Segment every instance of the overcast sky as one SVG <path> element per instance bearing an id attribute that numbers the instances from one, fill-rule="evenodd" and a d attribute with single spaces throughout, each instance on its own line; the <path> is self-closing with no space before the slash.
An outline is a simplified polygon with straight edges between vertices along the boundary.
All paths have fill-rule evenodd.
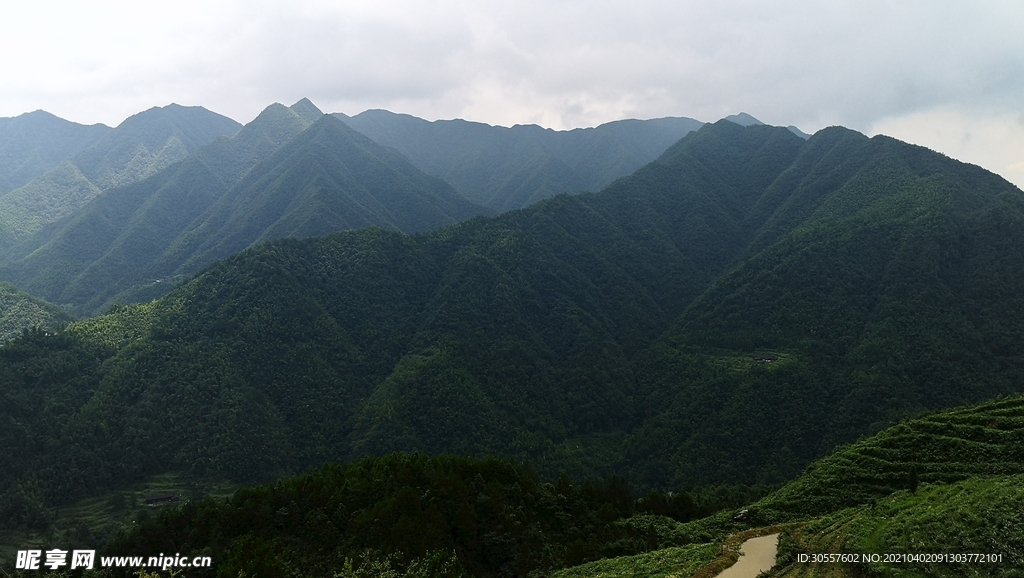
<path id="1" fill-rule="evenodd" d="M 617 119 L 685 116 L 711 121 L 743 110 L 770 124 L 795 125 L 809 133 L 837 123 L 871 135 L 884 133 L 981 165 L 1024 187 L 1024 2 L 858 1 L 752 1 L 686 2 L 678 0 L 521 0 L 517 3 L 473 0 L 317 1 L 290 3 L 273 1 L 75 2 L 0 0 L 0 117 L 43 109 L 69 120 L 115 126 L 132 113 L 167 104 L 199 105 L 246 123 L 271 102 L 291 103 L 306 96 L 326 112 L 357 113 L 368 108 L 384 108 L 430 119 L 461 118 L 503 125 L 534 123 L 557 129 L 590 126 Z"/>

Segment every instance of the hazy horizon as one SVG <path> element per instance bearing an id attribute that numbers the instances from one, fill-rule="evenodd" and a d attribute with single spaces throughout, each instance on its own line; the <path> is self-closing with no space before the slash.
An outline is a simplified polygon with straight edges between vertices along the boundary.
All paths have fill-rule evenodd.
<path id="1" fill-rule="evenodd" d="M 501 126 L 534 124 L 558 130 L 592 126 L 619 119 L 682 116 L 710 121 L 743 111 L 768 124 L 797 127 L 810 134 L 830 125 L 842 125 L 869 135 L 886 134 L 986 168 L 1024 187 L 1024 38 L 1014 29 L 1024 16 L 1024 5 L 1008 2 L 800 3 L 771 6 L 747 0 L 711 5 L 662 1 L 526 2 L 514 6 L 493 2 L 393 0 L 370 5 L 348 2 L 185 2 L 162 6 L 109 0 L 86 5 L 55 1 L 8 6 L 0 30 L 0 46 L 8 56 L 0 62 L 0 116 L 11 117 L 39 108 L 76 123 L 115 125 L 134 113 L 165 104 L 200 105 L 245 124 L 271 102 L 291 103 L 307 96 L 324 111 L 352 114 L 377 107 L 430 120 L 459 118 Z"/>

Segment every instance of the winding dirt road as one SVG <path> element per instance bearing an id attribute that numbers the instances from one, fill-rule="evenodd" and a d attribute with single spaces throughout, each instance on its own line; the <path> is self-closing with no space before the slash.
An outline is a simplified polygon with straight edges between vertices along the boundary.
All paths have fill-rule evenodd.
<path id="1" fill-rule="evenodd" d="M 717 578 L 754 578 L 764 571 L 774 566 L 776 559 L 779 533 L 746 540 L 741 546 L 739 559 L 736 563 L 719 574 Z"/>

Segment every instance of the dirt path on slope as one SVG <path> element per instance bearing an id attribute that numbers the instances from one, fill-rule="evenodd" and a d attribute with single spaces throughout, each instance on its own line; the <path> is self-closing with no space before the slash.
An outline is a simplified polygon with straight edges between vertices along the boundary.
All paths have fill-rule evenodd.
<path id="1" fill-rule="evenodd" d="M 719 574 L 717 578 L 754 578 L 762 572 L 771 568 L 775 565 L 779 535 L 778 533 L 746 540 L 741 546 L 740 551 L 741 555 L 736 563 Z"/>

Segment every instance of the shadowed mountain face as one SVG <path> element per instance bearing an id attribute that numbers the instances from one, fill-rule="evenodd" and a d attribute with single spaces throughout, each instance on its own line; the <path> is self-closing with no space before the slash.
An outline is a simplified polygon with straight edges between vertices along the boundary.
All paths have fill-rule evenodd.
<path id="1" fill-rule="evenodd" d="M 218 139 L 172 166 L 142 181 L 109 190 L 78 212 L 8 251 L 7 264 L 0 273 L 33 293 L 84 312 L 94 312 L 112 299 L 146 300 L 166 292 L 175 276 L 188 275 L 217 259 L 226 257 L 256 242 L 285 237 L 302 237 L 367 226 L 381 226 L 411 232 L 435 228 L 487 212 L 462 199 L 443 182 L 421 173 L 399 155 L 376 144 L 334 118 L 323 115 L 306 99 L 290 108 L 274 104 L 231 139 Z"/>
<path id="2" fill-rule="evenodd" d="M 68 143 L 37 143 L 38 155 L 45 153 L 52 164 L 28 181 L 0 197 L 0 251 L 24 241 L 47 225 L 75 213 L 102 192 L 116 187 L 129 185 L 154 175 L 185 158 L 194 151 L 221 136 L 234 134 L 241 126 L 232 120 L 199 107 L 184 107 L 174 104 L 161 108 L 154 108 L 128 118 L 115 129 L 104 127 L 80 127 L 78 140 Z M 32 130 L 36 142 L 48 133 L 45 126 L 38 126 L 41 121 L 67 131 L 67 125 L 79 127 L 40 111 L 40 120 L 23 130 Z M 5 140 L 0 132 L 0 147 L 19 147 L 19 139 Z M 17 121 L 31 115 L 24 115 L 8 121 Z M 89 146 L 71 146 L 76 143 Z M 96 134 L 98 138 L 87 137 Z"/>
<path id="3" fill-rule="evenodd" d="M 5 493 L 31 476 L 46 488 L 40 505 L 103 490 L 164 471 L 186 472 L 197 479 L 266 480 L 328 460 L 394 451 L 495 453 L 530 459 L 544 475 L 623 473 L 640 485 L 670 487 L 717 482 L 776 482 L 792 478 L 812 459 L 904 415 L 1021 390 L 1024 359 L 1017 345 L 1024 337 L 1024 193 L 992 173 L 895 140 L 831 127 L 805 140 L 782 128 L 719 121 L 681 139 L 654 162 L 596 194 L 561 196 L 518 211 L 411 236 L 394 230 L 370 229 L 256 245 L 211 267 L 161 299 L 72 325 L 60 339 L 38 336 L 17 346 L 18 355 L 0 356 L 0 381 L 14 400 L 33 387 L 44 407 L 66 391 L 58 412 L 18 413 L 18 437 L 89 466 L 73 484 L 54 469 L 48 455 L 11 448 Z M 246 174 L 230 191 L 261 181 L 267 197 L 223 195 L 259 228 L 227 228 L 256 240 L 275 225 L 301 231 L 313 213 L 291 212 L 292 202 L 324 202 L 358 175 L 377 174 L 349 196 L 370 207 L 374 183 L 408 182 L 427 192 L 433 182 L 326 116 Z M 25 375 L 42 362 L 77 370 L 50 372 L 44 384 Z M 305 147 L 324 138 L 345 160 Z M 279 201 L 272 183 L 288 183 L 295 195 Z"/>
<path id="4" fill-rule="evenodd" d="M 231 136 L 241 127 L 237 122 L 200 107 L 186 107 L 173 104 L 165 107 L 156 107 L 128 118 L 96 145 L 77 154 L 73 160 L 85 176 L 102 190 L 135 182 L 160 171 L 170 165 L 185 158 L 191 152 L 221 136 Z"/>
<path id="5" fill-rule="evenodd" d="M 5 343 L 21 335 L 25 331 L 38 330 L 54 332 L 62 329 L 72 320 L 71 316 L 58 307 L 38 299 L 18 290 L 12 285 L 8 283 L 0 283 L 0 344 Z"/>
<path id="6" fill-rule="evenodd" d="M 61 162 L 102 139 L 111 129 L 103 125 L 86 126 L 64 120 L 42 110 L 10 118 L 0 118 L 0 196 L 26 184 Z"/>
<path id="7" fill-rule="evenodd" d="M 597 190 L 658 157 L 667 147 L 691 131 L 698 129 L 704 123 L 688 118 L 667 118 L 644 121 L 626 120 L 608 123 L 595 128 L 555 131 L 534 125 L 519 125 L 507 128 L 460 120 L 430 122 L 414 117 L 381 110 L 369 110 L 353 117 L 336 115 L 348 124 L 380 144 L 397 149 L 423 171 L 446 180 L 465 198 L 499 211 L 518 209 L 558 194 Z"/>

